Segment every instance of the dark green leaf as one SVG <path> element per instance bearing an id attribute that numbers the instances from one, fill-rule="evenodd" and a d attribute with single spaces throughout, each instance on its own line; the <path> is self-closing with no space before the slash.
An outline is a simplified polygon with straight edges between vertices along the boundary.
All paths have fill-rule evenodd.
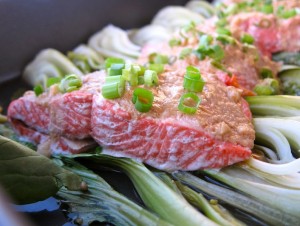
<path id="1" fill-rule="evenodd" d="M 50 159 L 37 153 L 29 148 L 7 138 L 0 136 L 0 183 L 4 188 L 13 198 L 17 203 L 21 204 L 30 203 L 42 200 L 56 194 L 59 189 L 64 186 L 72 190 L 79 190 L 82 181 L 80 177 L 72 173 L 67 171 L 53 163 Z"/>

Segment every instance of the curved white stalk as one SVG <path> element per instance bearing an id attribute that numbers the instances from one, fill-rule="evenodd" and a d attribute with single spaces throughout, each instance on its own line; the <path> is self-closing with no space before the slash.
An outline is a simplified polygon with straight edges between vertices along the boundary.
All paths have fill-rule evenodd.
<path id="1" fill-rule="evenodd" d="M 140 55 L 140 47 L 134 44 L 130 41 L 127 32 L 113 25 L 108 25 L 100 31 L 95 34 L 89 39 L 88 44 L 89 46 L 100 54 L 106 57 L 117 57 L 133 61 Z"/>
<path id="2" fill-rule="evenodd" d="M 298 150 L 294 152 L 299 158 L 300 156 L 300 135 L 299 137 L 300 131 L 300 123 L 299 121 L 286 119 L 280 118 L 256 118 L 253 120 L 255 125 L 259 125 L 265 127 L 270 127 L 278 130 L 286 137 L 290 144 L 293 150 Z"/>
<path id="3" fill-rule="evenodd" d="M 160 42 L 167 41 L 172 37 L 172 33 L 166 28 L 160 25 L 154 24 L 149 24 L 151 25 L 147 25 L 136 31 L 132 34 L 131 38 L 132 42 L 140 46 L 142 46 L 150 42 L 152 43 L 155 42 Z"/>
<path id="4" fill-rule="evenodd" d="M 75 74 L 80 76 L 83 75 L 81 71 L 64 55 L 60 52 L 54 49 L 45 49 L 38 53 L 38 54 L 32 62 L 27 65 L 24 71 L 23 76 L 24 80 L 28 82 L 30 85 L 34 86 L 38 84 L 42 84 L 45 85 L 47 78 L 52 77 L 60 77 L 69 74 Z"/>
<path id="5" fill-rule="evenodd" d="M 192 11 L 197 13 L 201 15 L 205 18 L 209 18 L 215 15 L 216 13 L 216 9 L 211 4 L 206 1 L 200 0 L 191 0 L 184 6 L 187 8 Z"/>
<path id="6" fill-rule="evenodd" d="M 265 154 L 268 161 L 272 163 L 277 163 L 279 161 L 277 156 L 274 151 L 269 148 L 259 145 L 255 144 L 254 147 L 256 149 L 261 151 Z"/>
<path id="7" fill-rule="evenodd" d="M 98 69 L 100 66 L 100 65 L 104 63 L 104 57 L 96 52 L 96 51 L 84 44 L 82 44 L 78 46 L 72 51 L 77 54 L 81 54 L 87 57 L 88 62 L 90 66 L 94 69 Z"/>
<path id="8" fill-rule="evenodd" d="M 268 163 L 258 160 L 254 158 L 249 158 L 251 159 L 247 160 L 248 165 L 252 167 L 265 173 L 277 175 L 285 175 L 292 174 L 300 172 L 300 159 L 297 159 L 292 161 L 288 163 L 282 164 L 274 164 Z"/>
<path id="9" fill-rule="evenodd" d="M 175 31 L 185 25 L 186 25 L 192 21 L 198 24 L 204 21 L 204 18 L 200 15 L 194 12 L 193 12 L 186 8 L 181 6 L 167 6 L 163 8 L 153 17 L 152 24 L 155 24 L 160 25 L 167 28 L 172 31 Z"/>
<path id="10" fill-rule="evenodd" d="M 254 125 L 256 133 L 256 141 L 262 142 L 272 146 L 276 152 L 279 159 L 279 163 L 284 163 L 293 161 L 295 159 L 292 154 L 290 146 L 288 141 L 283 134 L 279 131 L 269 126 L 264 125 L 258 122 L 254 119 Z"/>

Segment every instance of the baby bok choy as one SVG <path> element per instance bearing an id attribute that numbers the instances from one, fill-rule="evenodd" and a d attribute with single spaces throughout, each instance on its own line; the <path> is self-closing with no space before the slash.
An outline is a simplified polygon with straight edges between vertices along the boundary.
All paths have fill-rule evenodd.
<path id="1" fill-rule="evenodd" d="M 202 179 L 187 172 L 175 172 L 171 174 L 175 179 L 193 188 L 224 201 L 232 206 L 240 209 L 255 216 L 272 225 L 298 225 L 298 217 L 285 210 L 278 209 L 272 205 L 264 203 L 260 200 L 262 193 L 261 194 L 258 188 L 256 191 L 256 197 L 251 196 L 247 195 L 222 187 L 218 185 L 207 182 Z M 227 180 L 224 179 L 221 181 L 232 186 L 235 182 L 237 189 L 242 190 L 238 186 L 248 187 L 248 184 L 243 185 L 243 183 L 246 179 L 239 184 L 234 177 L 229 177 L 231 178 Z M 219 172 L 215 171 L 206 171 L 204 172 L 217 179 L 223 178 L 224 173 Z M 272 194 L 271 195 L 275 196 L 272 191 L 268 191 Z M 229 180 L 235 181 L 230 184 Z M 294 211 L 300 211 L 298 209 Z"/>
<path id="2" fill-rule="evenodd" d="M 54 49 L 44 49 L 38 54 L 32 62 L 27 65 L 24 71 L 23 76 L 24 80 L 33 86 L 41 85 L 46 88 L 47 79 L 52 77 L 56 77 L 60 78 L 68 74 L 75 74 L 79 76 L 83 75 L 83 73 L 64 55 L 60 52 Z"/>
<path id="3" fill-rule="evenodd" d="M 128 175 L 141 198 L 146 206 L 166 221 L 174 225 L 182 226 L 183 225 L 204 225 L 208 226 L 217 224 L 207 218 L 188 203 L 183 197 L 179 195 L 166 185 L 142 164 L 132 159 L 124 158 L 118 158 L 106 155 L 98 154 L 91 155 L 85 154 L 75 155 L 76 158 L 83 157 L 87 158 L 91 161 L 100 164 L 120 168 Z"/>
<path id="4" fill-rule="evenodd" d="M 69 210 L 75 223 L 82 225 L 88 225 L 94 221 L 107 222 L 117 225 L 127 226 L 131 225 L 168 226 L 172 225 L 138 205 L 116 191 L 99 176 L 79 163 L 74 160 L 72 156 L 55 156 L 54 162 L 63 168 L 81 177 L 87 184 L 86 191 L 70 191 L 62 187 L 57 194 L 58 197 L 61 201 L 69 206 Z"/>

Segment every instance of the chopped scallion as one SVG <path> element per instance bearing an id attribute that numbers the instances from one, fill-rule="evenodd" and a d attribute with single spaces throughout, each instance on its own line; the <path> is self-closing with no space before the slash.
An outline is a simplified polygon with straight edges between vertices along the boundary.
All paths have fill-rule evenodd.
<path id="1" fill-rule="evenodd" d="M 102 87 L 102 91 L 101 92 L 103 97 L 107 99 L 115 99 L 120 97 L 124 94 L 125 88 L 125 80 L 121 77 L 123 76 L 117 75 L 119 76 L 110 76 L 106 77 L 106 80 Z"/>
<path id="2" fill-rule="evenodd" d="M 261 12 L 265 13 L 266 14 L 272 14 L 273 12 L 273 5 L 271 4 L 266 4 L 261 7 Z"/>
<path id="3" fill-rule="evenodd" d="M 151 87 L 151 86 L 158 85 L 158 77 L 156 71 L 150 70 L 146 70 L 144 74 L 144 84 Z"/>
<path id="4" fill-rule="evenodd" d="M 43 92 L 44 91 L 42 86 L 40 85 L 36 85 L 33 90 L 34 90 L 36 96 L 38 96 L 42 94 Z"/>
<path id="5" fill-rule="evenodd" d="M 182 59 L 183 59 L 192 53 L 192 49 L 190 48 L 186 48 L 182 49 L 182 51 L 180 53 L 179 58 Z"/>
<path id="6" fill-rule="evenodd" d="M 181 45 L 181 40 L 179 39 L 174 38 L 169 41 L 169 46 L 172 47 Z"/>
<path id="7" fill-rule="evenodd" d="M 271 70 L 268 68 L 262 68 L 260 71 L 260 76 L 265 79 L 266 78 L 273 78 L 274 77 L 273 74 L 272 70 Z"/>
<path id="8" fill-rule="evenodd" d="M 169 60 L 168 56 L 160 54 L 154 53 L 153 53 L 149 55 L 149 61 L 150 63 L 161 64 L 166 64 L 170 61 Z"/>
<path id="9" fill-rule="evenodd" d="M 108 72 L 109 76 L 114 76 L 119 75 L 123 74 L 122 73 L 123 68 L 124 70 L 125 64 L 119 63 L 115 63 L 111 64 L 110 68 L 108 68 Z"/>
<path id="10" fill-rule="evenodd" d="M 217 36 L 216 39 L 217 40 L 223 43 L 224 44 L 235 44 L 236 42 L 237 41 L 233 38 L 227 35 L 223 35 L 221 34 Z"/>
<path id="11" fill-rule="evenodd" d="M 146 112 L 150 111 L 151 108 L 153 103 L 154 97 L 152 92 L 148 90 L 141 88 L 136 88 L 133 93 L 132 100 L 132 101 L 135 106 L 136 110 L 137 110 L 140 112 Z"/>
<path id="12" fill-rule="evenodd" d="M 49 87 L 55 84 L 56 84 L 60 83 L 61 79 L 60 77 L 49 77 L 46 82 L 46 87 Z"/>
<path id="13" fill-rule="evenodd" d="M 107 58 L 105 61 L 105 67 L 106 69 L 110 68 L 112 64 L 125 64 L 125 61 L 124 60 L 120 58 L 116 58 L 110 57 L 111 58 Z"/>
<path id="14" fill-rule="evenodd" d="M 223 35 L 231 36 L 231 34 L 230 30 L 229 30 L 225 28 L 220 28 L 222 27 L 218 28 L 217 27 L 216 31 L 218 34 Z"/>
<path id="15" fill-rule="evenodd" d="M 80 77 L 74 74 L 70 74 L 72 75 L 67 75 L 66 77 L 62 79 L 59 85 L 59 87 L 60 91 L 64 93 L 69 92 L 73 92 L 71 91 L 77 90 L 82 86 L 82 82 Z"/>
<path id="16" fill-rule="evenodd" d="M 164 64 L 149 64 L 149 67 L 148 65 L 149 70 L 151 70 L 155 71 L 159 74 L 163 72 L 164 70 Z"/>
<path id="17" fill-rule="evenodd" d="M 195 114 L 201 102 L 201 99 L 194 93 L 186 93 L 182 95 L 179 102 L 178 109 L 182 112 L 188 114 Z"/>
<path id="18" fill-rule="evenodd" d="M 253 36 L 249 34 L 245 33 L 241 38 L 241 42 L 244 43 L 249 44 L 250 45 L 254 43 L 254 41 L 255 41 Z"/>

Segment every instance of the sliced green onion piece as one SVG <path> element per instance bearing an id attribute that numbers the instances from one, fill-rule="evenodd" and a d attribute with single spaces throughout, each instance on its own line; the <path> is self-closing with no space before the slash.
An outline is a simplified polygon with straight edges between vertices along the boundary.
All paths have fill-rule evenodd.
<path id="1" fill-rule="evenodd" d="M 186 75 L 190 78 L 191 78 L 199 80 L 201 76 L 200 72 L 198 68 L 192 66 L 188 66 L 187 68 L 186 66 Z"/>
<path id="2" fill-rule="evenodd" d="M 205 46 L 205 47 L 209 46 L 212 42 L 213 41 L 213 37 L 211 35 L 207 35 L 205 34 L 201 36 L 199 41 L 199 45 L 201 46 Z"/>
<path id="3" fill-rule="evenodd" d="M 201 92 L 203 89 L 205 83 L 201 77 L 199 79 L 195 79 L 186 75 L 184 77 L 184 83 L 183 85 L 186 90 L 194 92 Z"/>
<path id="4" fill-rule="evenodd" d="M 114 76 L 123 74 L 122 73 L 123 68 L 124 70 L 125 64 L 119 63 L 113 63 L 108 70 L 109 77 L 110 76 Z"/>
<path id="5" fill-rule="evenodd" d="M 169 41 L 169 46 L 172 47 L 181 45 L 181 40 L 179 39 L 174 38 Z"/>
<path id="6" fill-rule="evenodd" d="M 263 78 L 273 78 L 274 77 L 273 74 L 272 70 L 268 69 L 270 68 L 265 68 L 265 67 L 261 69 L 260 72 L 260 76 Z"/>
<path id="7" fill-rule="evenodd" d="M 145 85 L 150 86 L 150 87 L 156 85 L 158 85 L 158 77 L 156 72 L 152 70 L 146 70 L 144 74 L 144 81 Z"/>
<path id="8" fill-rule="evenodd" d="M 192 53 L 192 48 L 186 48 L 182 49 L 182 51 L 180 53 L 179 58 L 182 59 L 183 59 Z"/>
<path id="9" fill-rule="evenodd" d="M 55 84 L 56 84 L 60 83 L 61 79 L 60 77 L 49 77 L 46 82 L 46 87 L 49 87 Z"/>
<path id="10" fill-rule="evenodd" d="M 168 56 L 155 53 L 153 53 L 149 55 L 149 62 L 151 63 L 162 64 L 166 64 L 170 61 L 169 60 Z"/>
<path id="11" fill-rule="evenodd" d="M 164 70 L 164 64 L 149 64 L 149 67 L 148 65 L 149 70 L 151 70 L 155 71 L 159 74 L 163 72 Z"/>
<path id="12" fill-rule="evenodd" d="M 217 40 L 223 43 L 224 44 L 235 44 L 236 42 L 237 41 L 233 38 L 227 35 L 226 35 L 221 34 L 217 36 L 216 39 Z"/>
<path id="13" fill-rule="evenodd" d="M 82 86 L 82 82 L 79 76 L 78 76 L 74 74 L 70 74 L 72 75 L 67 75 L 66 77 L 62 79 L 59 85 L 59 87 L 60 91 L 64 93 L 69 92 L 73 92 L 71 91 L 77 90 Z"/>
<path id="14" fill-rule="evenodd" d="M 271 4 L 264 4 L 266 5 L 262 5 L 261 12 L 265 13 L 266 14 L 272 14 L 274 10 L 273 7 L 273 5 Z"/>
<path id="15" fill-rule="evenodd" d="M 282 7 L 278 7 L 277 12 L 277 16 L 281 18 L 286 19 L 293 17 L 297 15 L 297 13 L 296 9 L 284 10 L 284 9 L 283 5 Z"/>
<path id="16" fill-rule="evenodd" d="M 140 65 L 134 65 L 136 64 L 132 65 L 133 72 L 137 74 L 138 76 L 142 76 L 143 75 L 145 71 L 145 67 L 144 67 Z"/>
<path id="17" fill-rule="evenodd" d="M 110 68 L 112 64 L 125 64 L 125 61 L 123 59 L 119 58 L 115 58 L 111 57 L 112 58 L 107 58 L 105 61 L 105 67 L 106 69 Z"/>
<path id="18" fill-rule="evenodd" d="M 115 76 L 109 77 L 111 76 L 106 77 L 106 80 L 102 87 L 102 96 L 107 99 L 115 99 L 120 97 L 124 94 L 125 88 L 125 80 L 119 75 L 120 76 Z"/>
<path id="19" fill-rule="evenodd" d="M 243 43 L 250 44 L 250 45 L 254 43 L 254 41 L 255 41 L 253 36 L 249 34 L 245 33 L 247 34 L 244 34 L 241 38 L 241 42 Z"/>
<path id="20" fill-rule="evenodd" d="M 33 89 L 35 93 L 36 96 L 38 96 L 42 94 L 44 90 L 43 89 L 42 85 L 36 85 Z"/>
<path id="21" fill-rule="evenodd" d="M 141 112 L 146 112 L 150 111 L 151 108 L 153 103 L 154 97 L 152 92 L 148 90 L 141 88 L 136 88 L 133 93 L 132 100 L 132 101 L 135 106 L 136 110 L 140 111 Z"/>
<path id="22" fill-rule="evenodd" d="M 223 59 L 225 54 L 223 49 L 218 45 L 215 45 L 210 48 L 213 50 L 213 53 L 208 55 L 210 56 L 210 57 L 218 61 L 222 60 Z"/>
<path id="23" fill-rule="evenodd" d="M 178 109 L 182 112 L 188 114 L 195 114 L 201 102 L 201 99 L 194 93 L 186 93 L 182 95 L 179 102 Z M 192 106 L 189 106 L 190 105 Z"/>
<path id="24" fill-rule="evenodd" d="M 224 35 L 231 36 L 231 34 L 230 30 L 226 29 L 227 28 L 223 28 L 219 27 L 221 28 L 217 28 L 216 32 L 221 35 Z"/>

